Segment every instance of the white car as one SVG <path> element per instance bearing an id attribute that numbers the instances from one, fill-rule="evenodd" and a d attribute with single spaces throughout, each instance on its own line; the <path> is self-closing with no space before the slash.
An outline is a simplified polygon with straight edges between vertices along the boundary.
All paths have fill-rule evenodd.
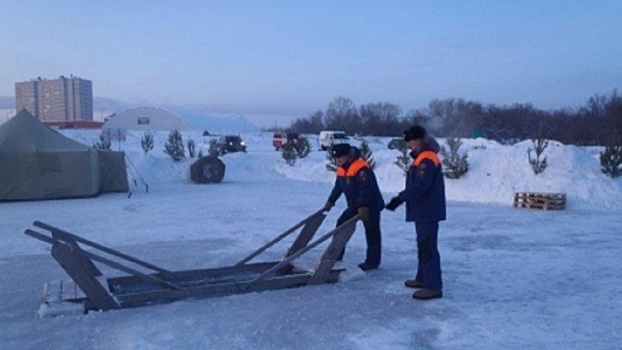
<path id="1" fill-rule="evenodd" d="M 349 139 L 344 131 L 334 131 L 326 130 L 320 132 L 318 139 L 319 144 L 321 151 L 325 151 L 335 144 L 345 143 L 349 143 Z"/>

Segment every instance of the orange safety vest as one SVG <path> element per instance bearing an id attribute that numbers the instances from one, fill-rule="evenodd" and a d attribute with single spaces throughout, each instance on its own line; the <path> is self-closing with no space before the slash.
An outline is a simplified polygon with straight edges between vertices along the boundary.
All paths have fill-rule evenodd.
<path id="1" fill-rule="evenodd" d="M 362 158 L 358 158 L 350 165 L 347 171 L 342 167 L 338 167 L 337 172 L 337 176 L 344 177 L 352 177 L 356 176 L 356 175 L 360 169 L 365 168 L 369 168 L 369 164 L 364 160 Z"/>
<path id="2" fill-rule="evenodd" d="M 413 162 L 412 166 L 419 166 L 424 159 L 428 159 L 432 160 L 435 165 L 435 166 L 439 166 L 440 162 L 440 160 L 438 156 L 435 152 L 431 151 L 424 151 L 420 153 L 419 154 Z"/>

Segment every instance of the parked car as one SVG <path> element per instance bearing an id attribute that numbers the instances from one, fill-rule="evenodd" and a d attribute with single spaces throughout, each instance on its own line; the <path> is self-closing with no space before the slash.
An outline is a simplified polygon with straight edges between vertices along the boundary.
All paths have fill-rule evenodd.
<path id="1" fill-rule="evenodd" d="M 228 136 L 223 136 L 219 138 L 216 144 L 218 150 L 220 155 L 223 155 L 227 153 L 242 152 L 246 152 L 246 146 L 244 142 L 240 136 L 230 135 L 226 135 Z"/>
<path id="2" fill-rule="evenodd" d="M 391 139 L 387 145 L 388 149 L 399 149 L 403 147 L 404 141 L 403 139 L 399 138 L 394 138 L 396 139 Z"/>
<path id="3" fill-rule="evenodd" d="M 299 142 L 299 134 L 297 133 L 275 132 L 273 135 L 273 139 L 272 144 L 276 151 L 277 151 L 281 150 L 284 145 L 290 142 L 295 144 Z"/>
<path id="4" fill-rule="evenodd" d="M 350 139 L 346 135 L 344 131 L 334 131 L 326 130 L 320 132 L 318 139 L 319 144 L 321 151 L 325 151 L 335 144 L 348 143 Z"/>

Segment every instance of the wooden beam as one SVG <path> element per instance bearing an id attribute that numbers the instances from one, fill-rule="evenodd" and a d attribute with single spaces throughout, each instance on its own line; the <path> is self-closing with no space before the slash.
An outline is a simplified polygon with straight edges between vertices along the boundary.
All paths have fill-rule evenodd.
<path id="1" fill-rule="evenodd" d="M 103 310 L 118 309 L 121 307 L 107 290 L 98 280 L 94 275 L 90 274 L 88 270 L 84 268 L 83 259 L 80 253 L 72 249 L 69 245 L 59 242 L 55 242 L 52 247 L 52 255 L 54 258 L 85 294 L 95 308 Z"/>
<path id="2" fill-rule="evenodd" d="M 243 265 L 286 237 L 304 225 L 303 232 L 310 222 L 314 222 L 320 218 L 322 219 L 317 226 L 319 226 L 325 217 L 323 210 L 319 210 L 313 214 L 308 217 L 304 219 L 281 234 L 240 261 L 235 265 Z M 317 230 L 317 227 L 314 229 Z"/>
<path id="3" fill-rule="evenodd" d="M 355 216 L 354 220 L 350 220 L 342 225 L 343 229 L 342 229 L 334 235 L 333 240 L 324 252 L 308 283 L 310 285 L 325 283 L 338 257 L 341 253 L 355 231 L 357 219 Z"/>
<path id="4" fill-rule="evenodd" d="M 73 241 L 82 243 L 86 245 L 100 250 L 111 255 L 118 257 L 149 269 L 166 274 L 171 274 L 172 272 L 159 267 L 131 256 L 89 240 L 42 222 L 40 221 L 35 221 L 32 225 L 42 228 L 51 232 L 53 237 L 62 240 L 69 242 Z"/>
<path id="5" fill-rule="evenodd" d="M 349 225 L 354 224 L 359 218 L 355 216 L 347 221 L 343 224 L 329 232 L 317 239 L 313 242 L 289 256 L 276 265 L 270 269 L 266 271 L 252 281 L 259 281 L 267 277 L 273 275 L 277 271 L 294 260 L 308 251 L 314 248 L 328 239 L 332 237 L 341 231 L 347 229 Z"/>
<path id="6" fill-rule="evenodd" d="M 321 210 L 309 218 L 307 222 L 296 239 L 286 253 L 285 258 L 293 254 L 299 250 L 305 247 L 311 240 L 317 231 L 319 227 L 323 222 L 326 216 L 326 214 Z"/>

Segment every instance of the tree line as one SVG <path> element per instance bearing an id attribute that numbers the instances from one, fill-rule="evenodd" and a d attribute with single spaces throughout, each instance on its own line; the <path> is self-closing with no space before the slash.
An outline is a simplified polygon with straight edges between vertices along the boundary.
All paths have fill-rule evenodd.
<path id="1" fill-rule="evenodd" d="M 322 130 L 342 130 L 351 135 L 400 136 L 402 131 L 415 124 L 424 126 L 435 136 L 464 138 L 483 137 L 505 144 L 510 144 L 538 136 L 568 144 L 583 145 L 603 145 L 619 139 L 622 134 L 622 98 L 615 88 L 610 94 L 596 95 L 589 98 L 583 107 L 572 109 L 544 110 L 535 108 L 530 104 L 514 104 L 509 106 L 485 105 L 479 102 L 453 98 L 432 100 L 427 107 L 403 113 L 401 107 L 393 103 L 385 102 L 364 104 L 357 107 L 350 98 L 339 96 L 329 103 L 326 109 L 317 111 L 309 116 L 295 119 L 286 130 L 291 132 L 306 133 L 318 133 Z"/>

